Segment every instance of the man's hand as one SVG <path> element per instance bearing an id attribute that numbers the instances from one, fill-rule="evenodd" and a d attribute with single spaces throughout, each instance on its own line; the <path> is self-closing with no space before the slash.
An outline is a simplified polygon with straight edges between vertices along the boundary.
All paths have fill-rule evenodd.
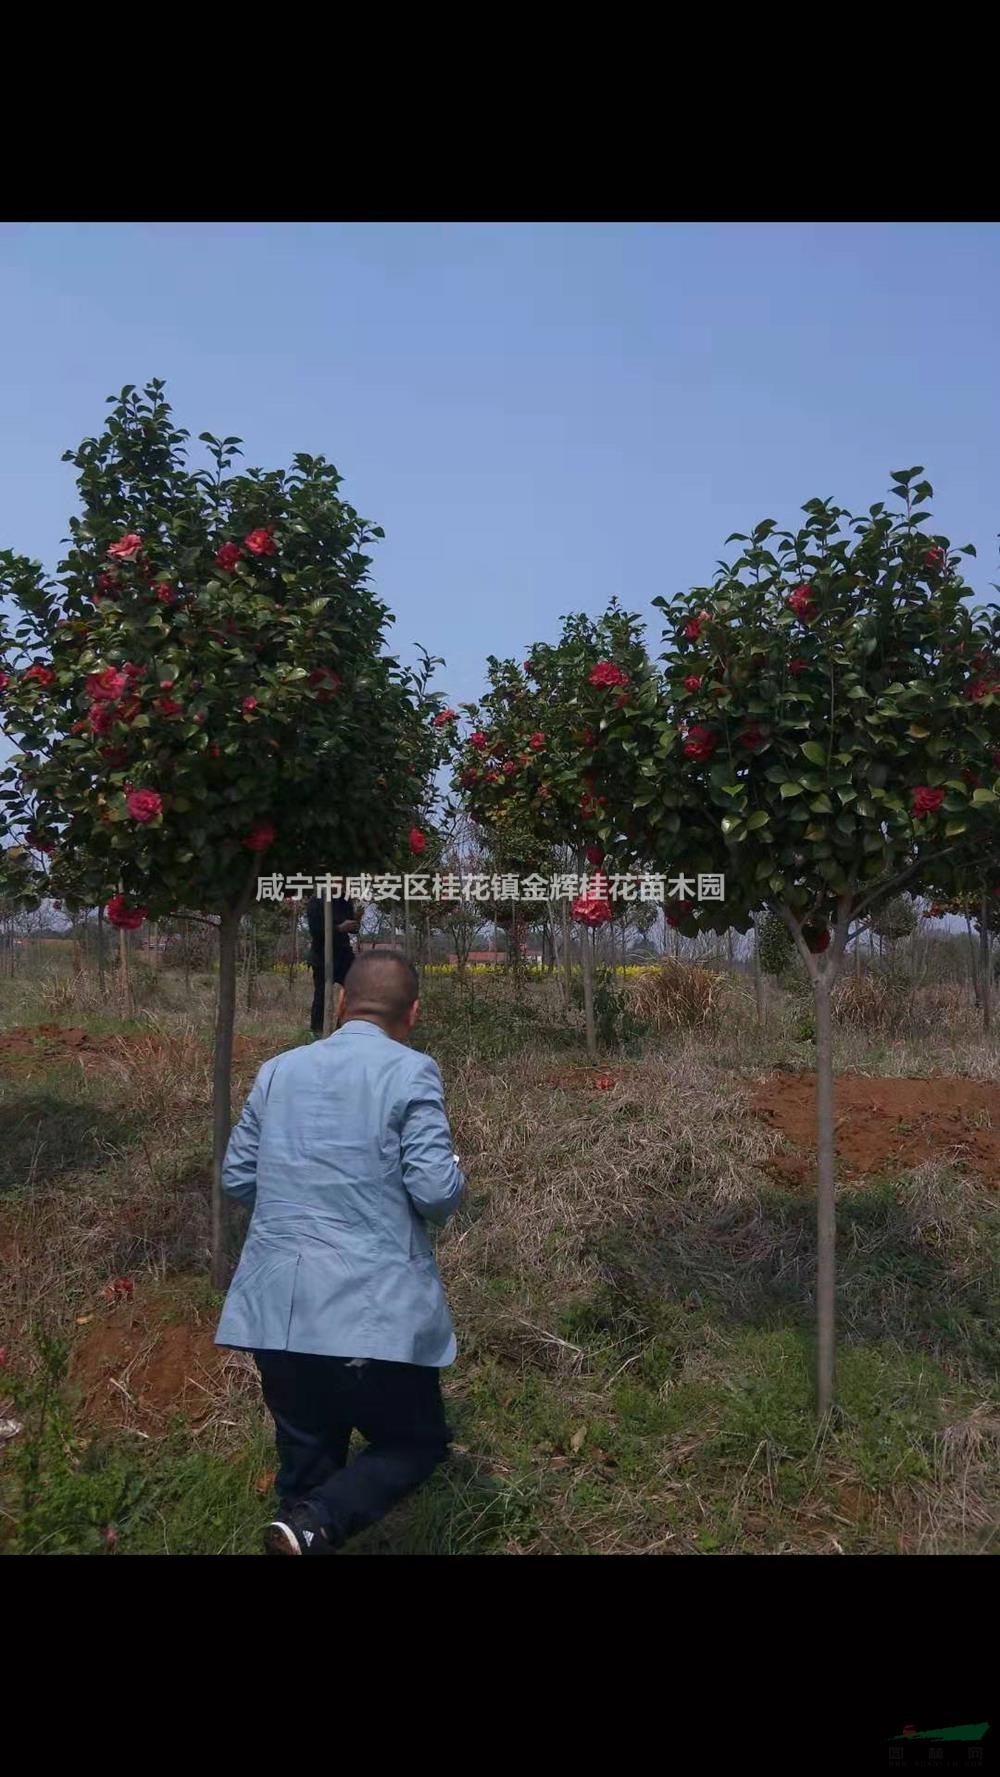
<path id="1" fill-rule="evenodd" d="M 343 921 L 336 929 L 342 933 L 352 934 L 357 932 L 360 928 L 360 921 L 356 919 Z"/>

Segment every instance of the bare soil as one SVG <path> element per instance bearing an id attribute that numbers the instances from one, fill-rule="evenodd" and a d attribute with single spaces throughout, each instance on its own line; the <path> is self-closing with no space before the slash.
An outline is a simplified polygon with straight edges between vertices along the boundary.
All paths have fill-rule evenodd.
<path id="1" fill-rule="evenodd" d="M 987 1188 L 996 1189 L 1000 1180 L 1000 1086 L 957 1078 L 881 1078 L 844 1074 L 835 1080 L 835 1150 L 843 1175 L 862 1177 L 911 1168 L 932 1159 L 953 1164 L 975 1175 Z M 776 1154 L 770 1165 L 778 1178 L 793 1186 L 812 1182 L 815 1165 L 816 1075 L 780 1074 L 769 1077 L 754 1093 L 753 1112 L 783 1136 L 791 1151 Z"/>

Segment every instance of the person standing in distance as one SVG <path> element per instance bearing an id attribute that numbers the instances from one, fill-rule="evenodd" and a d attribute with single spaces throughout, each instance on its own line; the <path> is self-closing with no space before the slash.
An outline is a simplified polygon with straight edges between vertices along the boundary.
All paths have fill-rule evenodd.
<path id="1" fill-rule="evenodd" d="M 265 1532 L 266 1554 L 330 1555 L 420 1485 L 447 1455 L 451 1434 L 445 1420 L 439 1372 L 456 1358 L 456 1339 L 427 1229 L 445 1224 L 459 1206 L 466 1184 L 452 1141 L 438 1065 L 407 1045 L 419 1011 L 417 976 L 399 952 L 379 951 L 356 958 L 345 982 L 340 1028 L 325 1040 L 285 1052 L 263 1064 L 231 1137 L 222 1170 L 225 1193 L 254 1209 L 242 1255 L 224 1306 L 215 1343 L 253 1352 L 277 1437 L 279 1510 Z M 367 1448 L 347 1463 L 353 1429 L 367 1440 Z"/>
<path id="2" fill-rule="evenodd" d="M 314 894 L 307 904 L 307 920 L 311 943 L 311 961 L 314 989 L 309 1028 L 317 1037 L 323 1033 L 325 998 L 325 967 L 324 898 Z M 360 928 L 352 901 L 341 897 L 332 897 L 334 955 L 334 983 L 342 989 L 354 958 L 350 936 Z"/>

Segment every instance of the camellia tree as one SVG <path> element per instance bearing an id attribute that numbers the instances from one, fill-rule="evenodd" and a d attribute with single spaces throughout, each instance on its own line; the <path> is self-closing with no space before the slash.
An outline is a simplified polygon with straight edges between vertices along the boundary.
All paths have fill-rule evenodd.
<path id="1" fill-rule="evenodd" d="M 810 500 L 801 530 L 781 533 L 770 519 L 735 540 L 745 546 L 735 563 L 721 564 L 713 586 L 659 604 L 668 617 L 667 696 L 662 718 L 663 790 L 646 805 L 646 847 L 668 851 L 683 822 L 686 856 L 710 858 L 726 880 L 726 902 L 709 918 L 743 930 L 753 913 L 770 909 L 782 918 L 810 974 L 816 1013 L 818 1153 L 818 1398 L 821 1414 L 832 1405 L 834 1371 L 834 1140 L 831 994 L 852 928 L 960 844 L 981 809 L 994 817 L 1000 783 L 991 760 L 987 709 L 994 702 L 992 620 L 972 610 L 947 537 L 929 534 L 924 503 L 933 493 L 919 468 L 893 474 L 900 512 L 878 503 L 859 519 L 828 501 Z"/>
<path id="2" fill-rule="evenodd" d="M 488 657 L 489 688 L 479 705 L 466 706 L 473 730 L 463 739 L 456 736 L 455 785 L 465 796 L 472 819 L 495 834 L 509 828 L 518 842 L 508 847 L 511 868 L 534 869 L 560 844 L 572 850 L 577 875 L 592 874 L 592 891 L 575 899 L 570 914 L 586 932 L 611 920 L 613 908 L 597 876 L 627 859 L 631 841 L 620 820 L 639 792 L 638 764 L 652 740 L 652 727 L 659 709 L 657 677 L 642 642 L 638 620 L 613 602 L 601 618 L 567 617 L 558 644 L 535 644 L 523 664 Z M 591 944 L 584 942 L 582 952 L 588 1055 L 596 1057 Z"/>
<path id="3" fill-rule="evenodd" d="M 218 921 L 219 984 L 214 1067 L 213 1275 L 224 1283 L 228 1264 L 220 1174 L 231 1122 L 231 1072 L 238 930 L 261 873 L 387 868 L 441 754 L 428 658 L 415 674 L 384 651 L 389 613 L 370 588 L 368 543 L 382 535 L 340 498 L 340 476 L 324 458 L 298 455 L 289 470 L 235 472 L 239 440 L 202 434 L 211 468 L 189 467 L 187 433 L 175 426 L 160 380 L 140 392 L 129 385 L 113 400 L 105 430 L 66 456 L 76 467 L 80 508 L 55 579 L 22 555 L 0 554 L 0 591 L 18 615 L 0 639 L 0 720 L 18 750 L 4 773 L 4 826 L 46 850 L 55 893 L 63 876 L 81 902 L 106 905 L 107 919 L 121 930 L 190 908 Z"/>

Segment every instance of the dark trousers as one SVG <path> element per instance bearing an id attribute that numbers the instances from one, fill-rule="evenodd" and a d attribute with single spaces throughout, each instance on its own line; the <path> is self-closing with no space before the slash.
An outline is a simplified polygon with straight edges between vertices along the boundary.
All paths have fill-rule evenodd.
<path id="1" fill-rule="evenodd" d="M 280 1467 L 275 1486 L 283 1503 L 307 1501 L 320 1518 L 334 1548 L 375 1522 L 431 1475 L 435 1467 L 447 1457 L 451 1434 L 445 1420 L 438 1369 L 371 1359 L 355 1365 L 344 1358 L 280 1351 L 255 1352 L 265 1402 L 274 1420 Z M 368 1444 L 349 1464 L 347 1460 L 351 1434 L 356 1428 Z"/>
<path id="2" fill-rule="evenodd" d="M 322 1032 L 324 1018 L 325 998 L 325 965 L 322 959 L 318 961 L 313 956 L 312 963 L 314 990 L 310 1019 L 310 1030 L 317 1035 Z M 334 957 L 334 982 L 342 986 L 353 958 L 353 954 L 348 957 Z"/>

